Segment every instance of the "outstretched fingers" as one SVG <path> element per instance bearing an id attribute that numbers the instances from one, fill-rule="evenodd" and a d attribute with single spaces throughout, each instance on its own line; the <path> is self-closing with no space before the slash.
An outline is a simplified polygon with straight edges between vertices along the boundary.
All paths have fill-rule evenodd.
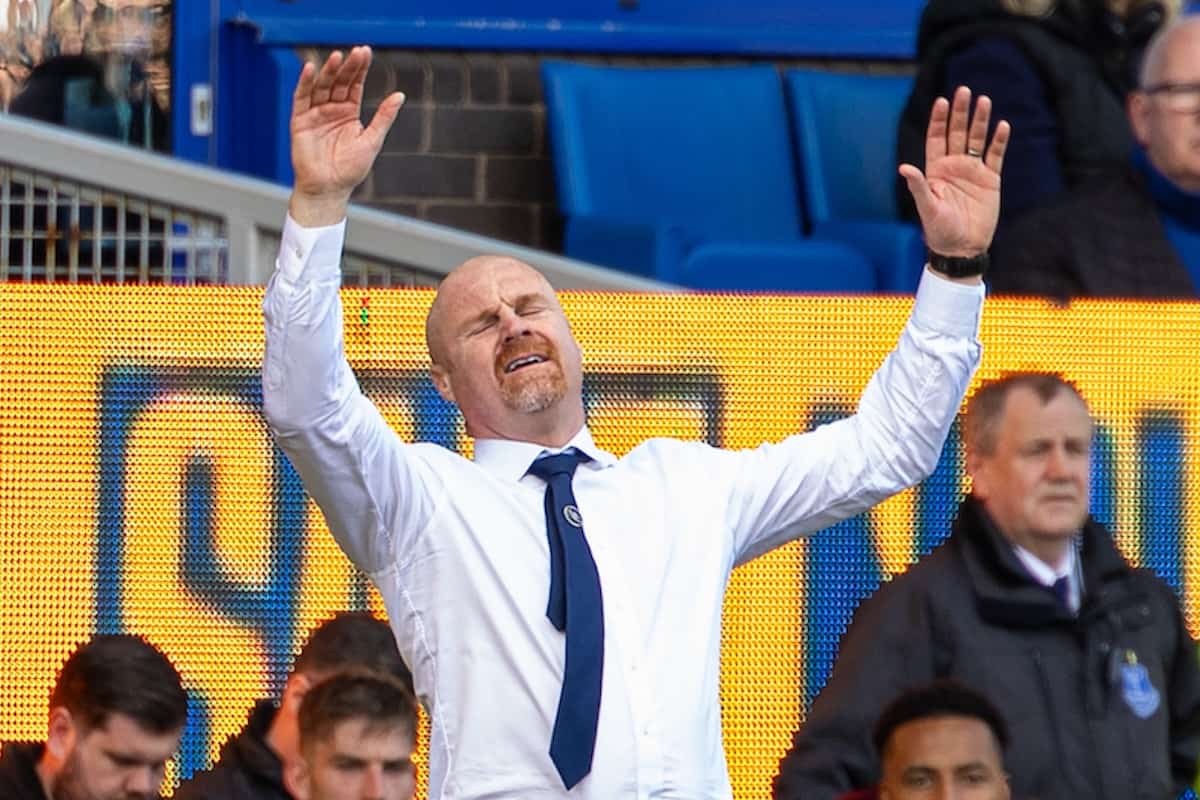
<path id="1" fill-rule="evenodd" d="M 350 100 L 354 85 L 365 79 L 366 69 L 369 65 L 370 58 L 368 49 L 360 46 L 352 48 L 336 73 L 330 91 L 330 102 L 340 103 Z"/>
<path id="2" fill-rule="evenodd" d="M 971 119 L 970 126 L 966 142 L 967 154 L 974 157 L 982 158 L 985 152 L 991 111 L 991 101 L 989 97 L 982 95 L 977 98 Z"/>
<path id="3" fill-rule="evenodd" d="M 925 220 L 927 212 L 931 212 L 935 202 L 934 196 L 927 180 L 921 170 L 910 164 L 902 164 L 899 168 L 899 173 L 905 180 L 921 218 Z"/>
<path id="4" fill-rule="evenodd" d="M 293 117 L 302 114 L 311 108 L 311 96 L 315 82 L 316 66 L 311 62 L 305 62 L 303 66 L 293 94 Z"/>
<path id="5" fill-rule="evenodd" d="M 381 103 L 364 132 L 371 140 L 377 149 L 382 145 L 383 141 L 397 116 L 405 100 L 405 94 L 398 92 L 394 92 Z"/>
<path id="6" fill-rule="evenodd" d="M 361 106 L 364 92 L 365 81 L 373 59 L 373 54 L 370 46 L 361 46 L 359 59 L 360 66 L 349 87 L 347 100 Z"/>
<path id="7" fill-rule="evenodd" d="M 970 115 L 971 93 L 967 87 L 961 86 L 955 90 L 950 109 L 946 147 L 946 153 L 951 156 L 965 153 L 967 149 L 968 133 L 968 120 Z"/>
<path id="8" fill-rule="evenodd" d="M 326 60 L 317 74 L 311 94 L 310 107 L 322 105 L 330 101 L 333 86 L 337 75 L 344 61 L 344 57 L 340 51 L 334 51 Z"/>
<path id="9" fill-rule="evenodd" d="M 935 101 L 931 110 L 926 139 L 926 165 L 930 164 L 946 155 L 946 142 L 947 128 L 950 110 L 950 104 L 945 98 L 939 97 Z"/>
<path id="10" fill-rule="evenodd" d="M 990 145 L 986 153 L 985 162 L 989 168 L 1000 174 L 1006 149 L 1011 135 L 1011 126 L 1007 121 L 1001 120 L 997 125 Z"/>

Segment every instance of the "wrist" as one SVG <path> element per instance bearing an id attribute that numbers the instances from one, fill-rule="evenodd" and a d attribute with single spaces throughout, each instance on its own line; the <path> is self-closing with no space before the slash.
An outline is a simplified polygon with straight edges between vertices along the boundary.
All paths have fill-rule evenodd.
<path id="1" fill-rule="evenodd" d="M 985 273 L 990 264 L 988 252 L 984 251 L 970 255 L 949 255 L 938 253 L 930 249 L 927 253 L 928 264 L 932 270 L 947 277 L 957 279 L 979 277 Z"/>
<path id="2" fill-rule="evenodd" d="M 345 218 L 350 198 L 350 192 L 337 192 L 320 194 L 294 190 L 290 198 L 288 211 L 292 218 L 303 227 L 319 227 L 337 224 Z"/>

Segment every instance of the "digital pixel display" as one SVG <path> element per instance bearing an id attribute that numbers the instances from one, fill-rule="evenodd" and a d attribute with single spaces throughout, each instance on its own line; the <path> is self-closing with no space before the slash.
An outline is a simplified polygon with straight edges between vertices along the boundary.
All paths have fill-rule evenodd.
<path id="1" fill-rule="evenodd" d="M 0 285 L 0 686 L 0 739 L 44 739 L 48 693 L 58 667 L 76 645 L 97 631 L 143 633 L 168 653 L 184 676 L 193 705 L 181 752 L 168 771 L 167 791 L 212 761 L 226 737 L 240 729 L 254 700 L 277 693 L 299 645 L 317 622 L 341 609 L 384 610 L 375 592 L 339 551 L 289 463 L 271 440 L 261 413 L 261 288 Z M 896 340 L 912 298 L 564 293 L 562 300 L 585 353 L 585 400 L 596 443 L 620 456 L 648 436 L 675 436 L 732 448 L 752 447 L 851 413 L 860 391 Z M 988 300 L 981 334 L 986 354 L 977 380 L 1015 369 L 1059 370 L 1082 389 L 1098 422 L 1093 464 L 1093 509 L 1131 561 L 1153 568 L 1180 593 L 1193 635 L 1200 627 L 1196 518 L 1199 511 L 1200 304 L 1079 302 L 1063 310 L 1038 301 Z M 934 475 L 921 486 L 798 544 L 789 545 L 736 571 L 726 598 L 721 697 L 730 774 L 738 800 L 768 796 L 771 778 L 799 720 L 827 676 L 839 638 L 859 600 L 941 541 L 965 487 L 957 425 Z M 345 289 L 346 350 L 364 389 L 404 439 L 434 441 L 469 455 L 470 445 L 456 410 L 440 399 L 428 379 L 422 321 L 433 295 L 426 290 Z"/>

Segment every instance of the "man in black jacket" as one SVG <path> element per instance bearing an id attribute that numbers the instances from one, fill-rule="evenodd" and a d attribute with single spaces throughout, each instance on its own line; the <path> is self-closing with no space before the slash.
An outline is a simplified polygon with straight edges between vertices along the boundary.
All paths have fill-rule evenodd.
<path id="1" fill-rule="evenodd" d="M 1174 593 L 1158 577 L 1126 564 L 1105 529 L 1088 515 L 1092 425 L 1085 402 L 1071 385 L 1053 374 L 1019 373 L 982 385 L 969 404 L 963 427 L 973 494 L 962 503 L 950 538 L 930 556 L 885 586 L 861 607 L 843 640 L 832 675 L 783 761 L 774 787 L 777 800 L 824 800 L 878 782 L 878 759 L 870 740 L 871 725 L 880 708 L 903 689 L 950 676 L 986 692 L 1003 712 L 1012 737 L 1007 756 L 1013 798 L 1128 800 L 1132 798 L 1174 798 L 1194 780 L 1200 748 L 1200 662 Z"/>
<path id="2" fill-rule="evenodd" d="M 0 752 L 0 799 L 15 800 L 136 800 L 158 797 L 168 760 L 176 753 L 187 716 L 187 697 L 175 668 L 159 650 L 139 637 L 128 635 L 101 635 L 78 648 L 64 663 L 50 697 L 47 738 L 44 743 L 6 742 Z"/>
<path id="3" fill-rule="evenodd" d="M 1083 297 L 1158 298 L 1193 298 L 1200 294 L 1200 134 L 1200 17 L 1192 15 L 1160 32 L 1151 43 L 1143 67 L 1140 85 L 1128 98 L 1128 114 L 1138 144 L 1120 170 L 1102 180 L 1089 181 L 1050 205 L 1029 212 L 995 239 L 988 284 L 994 294 L 1041 295 L 1061 302 Z"/>
<path id="4" fill-rule="evenodd" d="M 219 759 L 209 770 L 197 774 L 174 794 L 175 800 L 292 800 L 283 780 L 285 767 L 300 760 L 299 712 L 303 698 L 316 683 L 345 670 L 365 670 L 388 676 L 399 681 L 411 692 L 413 679 L 400 656 L 393 635 L 385 623 L 362 612 L 339 614 L 314 629 L 293 665 L 278 706 L 270 700 L 259 701 L 252 710 L 246 726 L 223 745 Z"/>

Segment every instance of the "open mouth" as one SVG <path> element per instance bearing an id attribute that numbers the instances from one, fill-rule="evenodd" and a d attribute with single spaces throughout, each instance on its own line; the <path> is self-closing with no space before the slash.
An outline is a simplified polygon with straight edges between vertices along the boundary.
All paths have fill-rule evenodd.
<path id="1" fill-rule="evenodd" d="M 521 369 L 543 363 L 547 361 L 547 357 L 536 355 L 528 355 L 519 357 L 508 362 L 505 366 L 503 370 L 505 374 L 511 374 Z"/>

